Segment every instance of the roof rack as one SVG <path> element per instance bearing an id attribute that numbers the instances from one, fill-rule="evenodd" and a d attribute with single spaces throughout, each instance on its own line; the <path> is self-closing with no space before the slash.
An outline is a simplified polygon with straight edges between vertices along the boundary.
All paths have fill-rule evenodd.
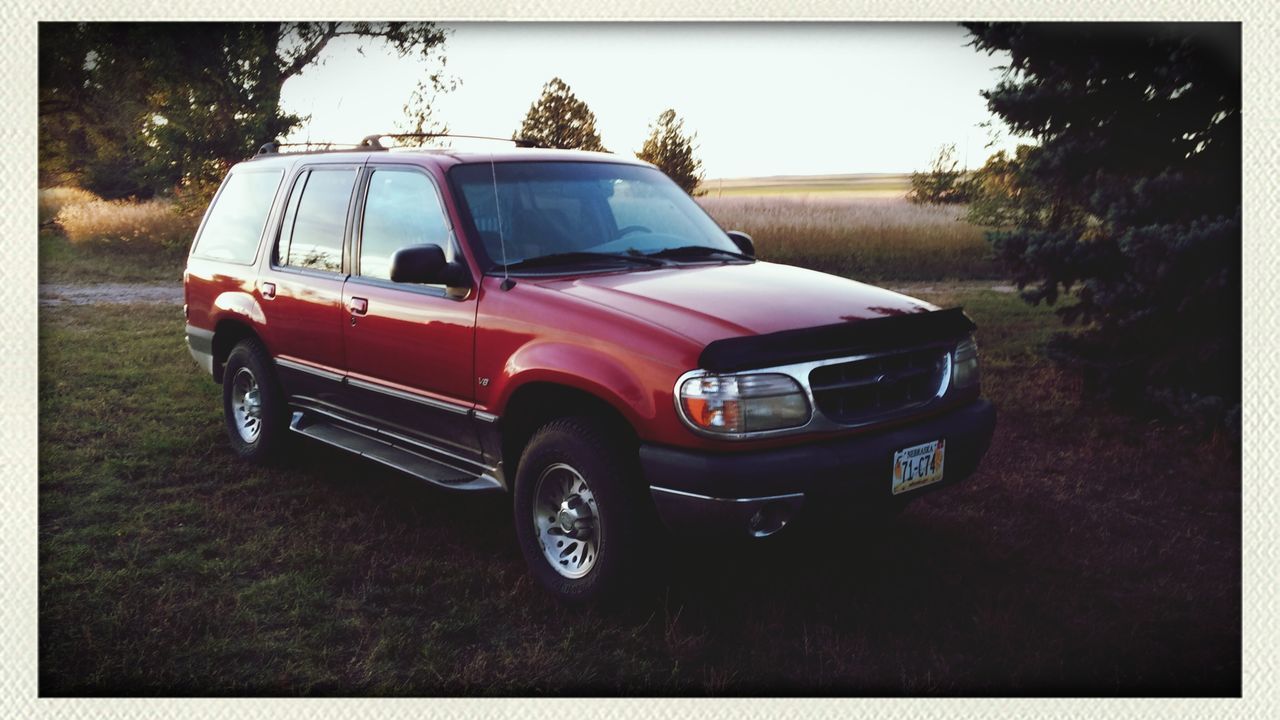
<path id="1" fill-rule="evenodd" d="M 358 143 L 307 142 L 283 143 L 274 141 L 265 143 L 259 148 L 254 157 L 283 154 L 281 148 L 305 148 L 287 154 L 304 154 L 330 152 L 363 152 L 386 151 L 392 149 L 381 144 L 381 138 L 455 138 L 491 140 L 514 143 L 516 147 L 525 148 L 538 147 L 533 140 L 447 133 L 385 133 L 368 135 Z"/>
<path id="2" fill-rule="evenodd" d="M 505 138 L 499 137 L 448 133 L 384 133 L 368 135 L 360 141 L 359 148 L 367 150 L 383 150 L 388 149 L 379 142 L 383 138 L 418 138 L 422 139 L 437 138 L 456 138 L 490 140 L 513 143 L 516 147 L 525 148 L 538 147 L 534 141 L 521 138 Z"/>
<path id="3" fill-rule="evenodd" d="M 280 149 L 288 147 L 302 147 L 309 148 L 298 152 L 304 153 L 327 152 L 344 152 L 365 151 L 369 149 L 361 147 L 357 144 L 345 143 L 313 142 L 283 143 L 271 141 L 262 145 L 254 155 L 258 156 L 276 154 L 281 154 Z"/>

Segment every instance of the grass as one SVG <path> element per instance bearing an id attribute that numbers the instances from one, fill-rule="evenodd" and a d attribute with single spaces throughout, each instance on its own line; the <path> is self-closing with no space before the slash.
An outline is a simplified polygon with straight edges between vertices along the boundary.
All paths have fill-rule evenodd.
<path id="1" fill-rule="evenodd" d="M 176 210 L 173 202 L 157 199 L 140 202 L 123 200 L 111 201 L 97 199 L 85 202 L 69 204 L 61 208 L 55 217 L 70 242 L 79 245 L 90 245 L 121 250 L 125 252 L 168 251 L 189 247 L 201 219 L 199 215 L 184 214 Z"/>
<path id="2" fill-rule="evenodd" d="M 108 282 L 172 282 L 181 278 L 187 252 L 200 220 L 200 216 L 178 213 L 171 201 L 105 201 L 84 190 L 68 187 L 40 189 L 39 196 L 38 272 L 40 283 L 78 284 Z"/>
<path id="3" fill-rule="evenodd" d="M 46 223 L 52 221 L 64 207 L 91 202 L 99 199 L 90 192 L 74 187 L 41 188 L 38 193 L 38 209 L 39 221 L 42 226 Z"/>
<path id="4" fill-rule="evenodd" d="M 94 245 L 75 245 L 61 232 L 56 229 L 45 228 L 40 230 L 38 238 L 38 281 L 43 284 L 142 283 L 181 283 L 187 255 L 186 248 L 154 248 L 144 251 Z"/>
<path id="5" fill-rule="evenodd" d="M 991 258 L 991 250 L 983 229 L 960 221 L 964 208 L 913 205 L 900 198 L 843 198 L 771 196 L 721 198 L 708 195 L 697 199 L 722 227 L 741 230 L 752 235 L 760 258 L 868 280 L 921 280 L 1001 278 L 1001 270 Z"/>
<path id="6" fill-rule="evenodd" d="M 537 592 L 522 566 L 503 499 L 445 495 L 370 463 L 308 443 L 277 468 L 255 468 L 233 461 L 221 425 L 218 388 L 198 373 L 181 344 L 182 316 L 177 306 L 45 307 L 40 316 L 39 638 L 41 694 L 377 694 L 381 695 L 618 693 L 843 694 L 1238 694 L 1240 690 L 1240 467 L 1228 454 L 1170 427 L 1144 423 L 1080 403 L 1078 381 L 1043 361 L 1036 348 L 1058 325 L 1052 315 L 1006 294 L 966 289 L 925 295 L 935 303 L 963 303 L 981 326 L 985 391 L 1001 409 L 997 436 L 981 471 L 964 485 L 923 498 L 880 532 L 803 533 L 741 548 L 680 545 L 667 558 L 670 582 L 614 610 L 562 608 Z"/>

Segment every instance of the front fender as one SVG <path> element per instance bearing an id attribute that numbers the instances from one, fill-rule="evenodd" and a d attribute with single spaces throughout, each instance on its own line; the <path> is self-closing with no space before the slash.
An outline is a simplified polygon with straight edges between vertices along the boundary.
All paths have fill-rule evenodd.
<path id="1" fill-rule="evenodd" d="M 616 409 L 635 427 L 642 427 L 656 417 L 654 400 L 640 374 L 641 370 L 626 363 L 618 357 L 589 347 L 559 342 L 549 341 L 526 345 L 511 355 L 504 366 L 501 377 L 494 379 L 490 407 L 494 413 L 501 415 L 511 397 L 520 387 L 537 382 L 554 383 L 586 392 L 607 402 Z"/>

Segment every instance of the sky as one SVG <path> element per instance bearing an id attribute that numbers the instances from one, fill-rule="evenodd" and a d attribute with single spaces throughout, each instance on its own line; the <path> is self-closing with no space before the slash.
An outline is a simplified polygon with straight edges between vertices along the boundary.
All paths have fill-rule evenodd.
<path id="1" fill-rule="evenodd" d="M 491 23 L 454 23 L 444 48 L 447 71 L 461 86 L 436 100 L 437 113 L 453 132 L 510 137 L 548 80 L 560 76 L 595 114 L 602 141 L 611 152 L 632 153 L 640 148 L 651 124 L 666 107 L 674 108 L 688 131 L 697 133 L 698 152 L 708 179 L 786 175 L 906 172 L 925 168 L 943 144 L 955 143 L 960 161 L 974 167 L 997 149 L 1013 147 L 1015 138 L 988 111 L 980 92 L 997 84 L 1004 58 L 974 51 L 961 27 L 948 23 Z M 285 140 L 353 142 L 370 133 L 393 131 L 404 118 L 403 104 L 429 66 L 368 43 L 362 56 L 355 41 L 340 37 L 325 48 L 323 63 L 286 82 L 281 101 L 287 111 L 310 116 L 310 121 Z M 996 145 L 988 147 L 993 131 L 979 125 L 990 121 L 998 132 Z"/>

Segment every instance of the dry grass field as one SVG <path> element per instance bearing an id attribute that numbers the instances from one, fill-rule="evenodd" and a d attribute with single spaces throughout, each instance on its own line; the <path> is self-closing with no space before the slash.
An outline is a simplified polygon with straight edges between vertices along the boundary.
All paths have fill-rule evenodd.
<path id="1" fill-rule="evenodd" d="M 725 229 L 741 230 L 753 236 L 760 257 L 770 261 L 796 265 L 864 280 L 929 280 L 997 278 L 1002 274 L 992 259 L 984 229 L 963 222 L 964 207 L 913 205 L 901 197 L 883 197 L 873 194 L 811 194 L 787 193 L 719 197 L 709 193 L 697 200 Z"/>
<path id="2" fill-rule="evenodd" d="M 809 196 L 816 195 L 832 198 L 846 197 L 871 198 L 903 198 L 909 189 L 910 175 L 903 173 L 868 173 L 864 174 L 843 174 L 720 179 L 711 179 L 704 182 L 700 188 L 707 197 Z"/>
<path id="3" fill-rule="evenodd" d="M 103 200 L 84 190 L 66 187 L 42 189 L 39 193 L 40 224 L 54 223 L 71 243 L 126 253 L 185 250 L 190 244 L 200 220 L 199 214 L 185 214 L 178 211 L 172 202 L 159 199 L 145 201 L 119 200 Z"/>

